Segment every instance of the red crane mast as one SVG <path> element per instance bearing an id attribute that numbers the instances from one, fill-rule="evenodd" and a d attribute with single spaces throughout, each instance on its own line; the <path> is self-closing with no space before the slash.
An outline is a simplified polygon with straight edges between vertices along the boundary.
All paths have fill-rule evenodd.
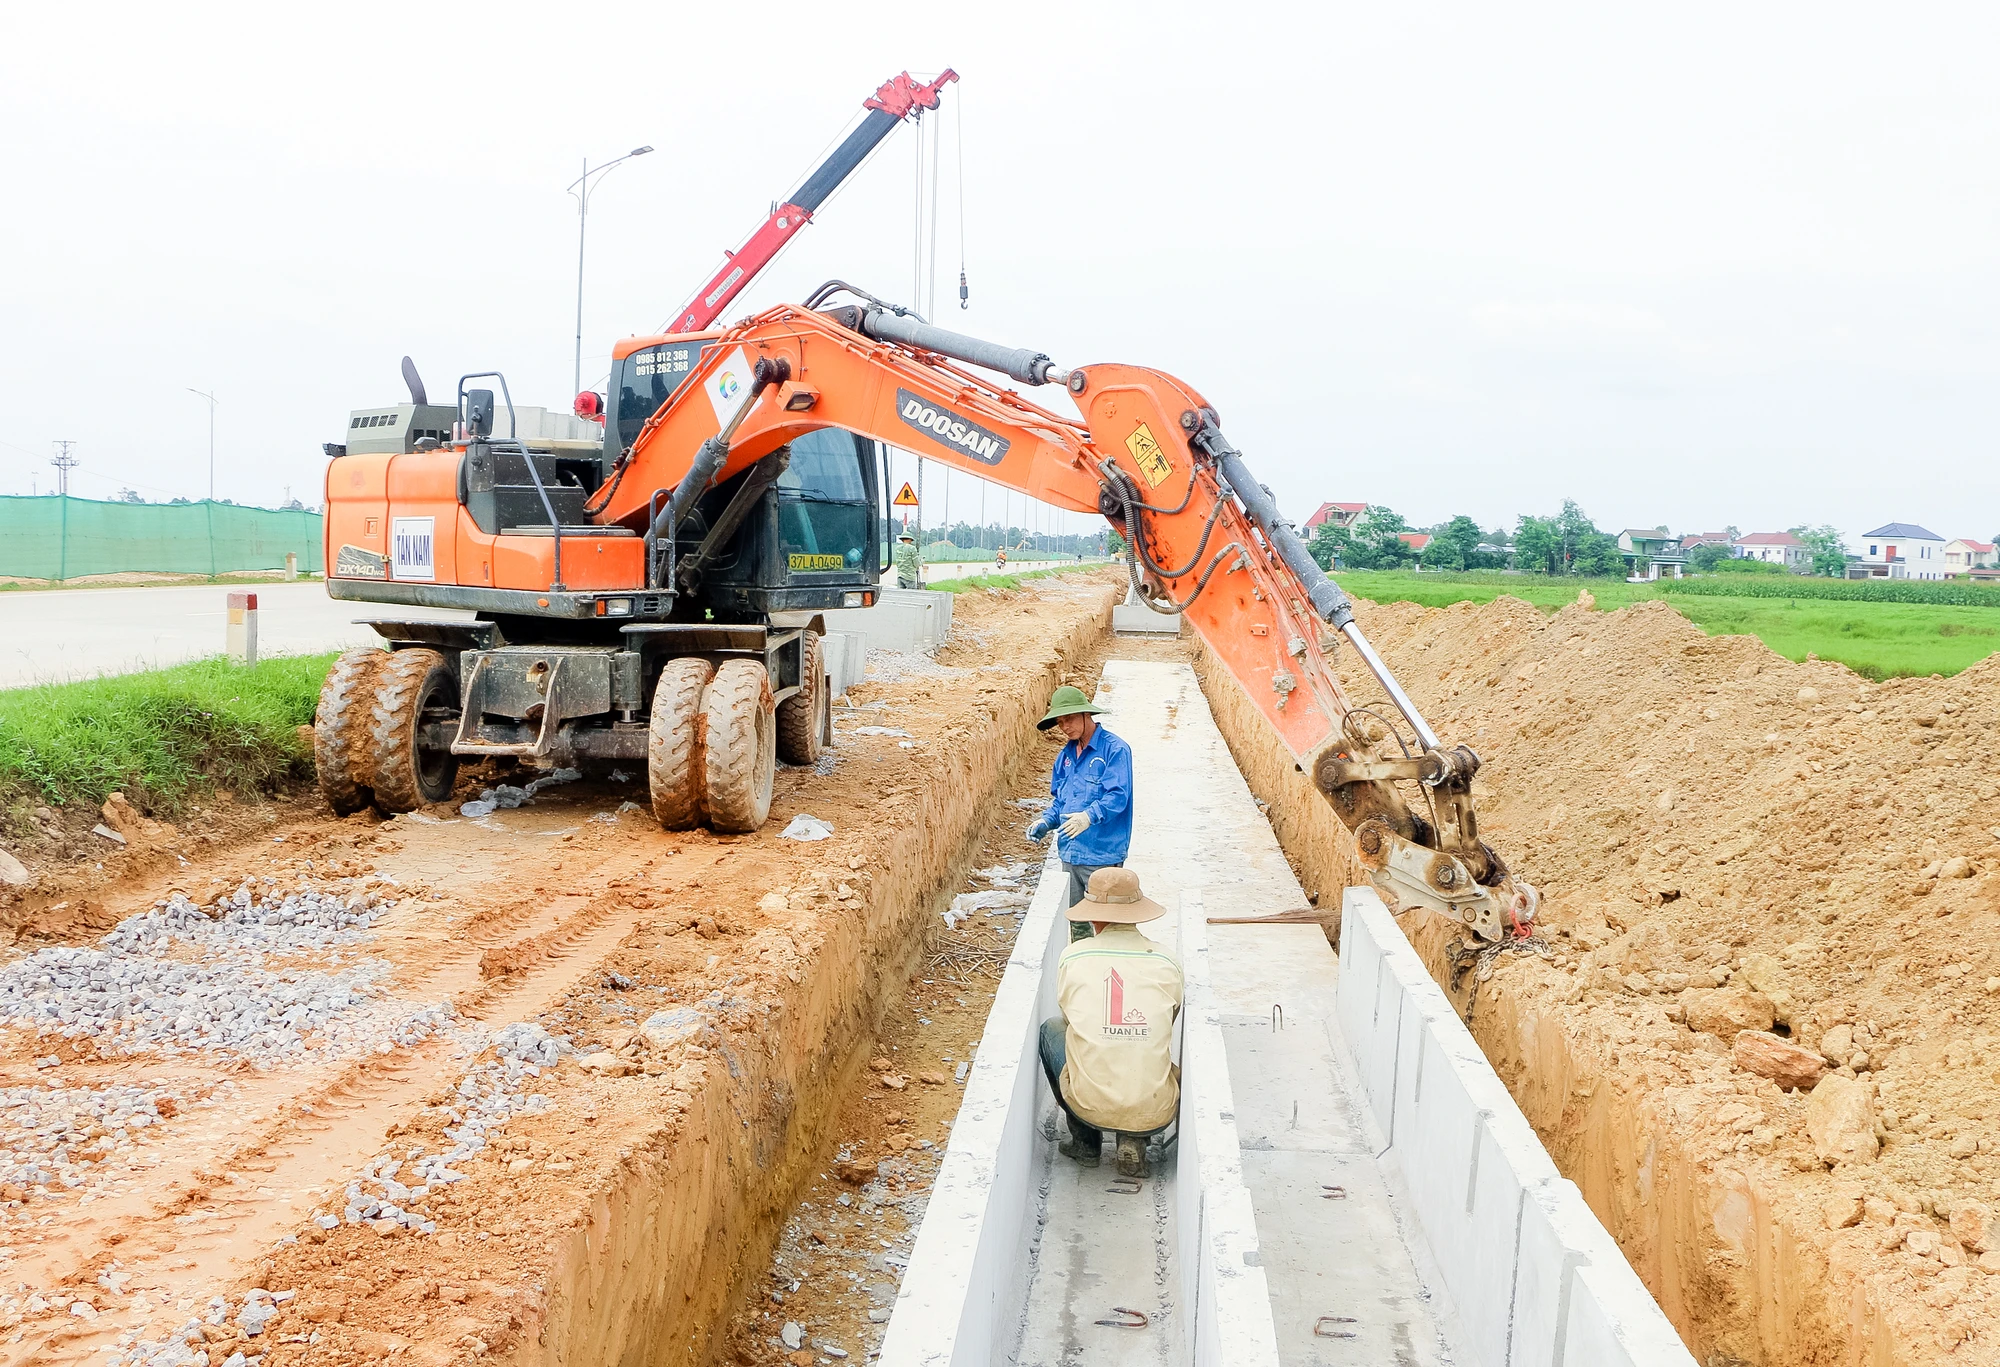
<path id="1" fill-rule="evenodd" d="M 928 84 L 918 82 L 906 71 L 884 83 L 864 105 L 866 117 L 806 179 L 794 197 L 780 203 L 736 251 L 725 253 L 726 260 L 677 313 L 665 331 L 676 335 L 707 329 L 812 217 L 821 205 L 904 119 L 939 107 L 942 86 L 960 79 L 949 67 Z"/>

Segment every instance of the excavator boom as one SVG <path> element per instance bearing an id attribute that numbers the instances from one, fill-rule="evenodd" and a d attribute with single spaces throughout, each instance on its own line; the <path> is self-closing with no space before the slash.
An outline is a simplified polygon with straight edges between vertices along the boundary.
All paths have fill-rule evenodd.
<path id="1" fill-rule="evenodd" d="M 802 306 L 774 307 L 721 334 L 706 348 L 685 383 L 639 432 L 600 518 L 644 530 L 650 544 L 672 546 L 678 517 L 705 491 L 750 469 L 811 431 L 832 427 L 890 443 L 1069 510 L 1101 513 L 1126 536 L 1133 587 L 1154 606 L 1186 615 L 1356 837 L 1357 856 L 1394 905 L 1436 910 L 1494 942 L 1521 931 L 1534 912 L 1535 896 L 1479 838 L 1469 791 L 1478 755 L 1440 740 L 1362 633 L 1347 597 L 1314 561 L 1222 429 L 1213 407 L 1190 385 L 1164 372 L 1120 363 L 1061 368 L 1041 353 L 1003 347 L 950 332 L 880 302 L 821 309 L 830 285 Z M 1341 686 L 1332 662 L 1342 642 L 1352 649 L 1403 723 L 1358 711 Z M 1082 419 L 1054 413 L 962 366 L 976 366 L 1028 385 L 1062 384 Z M 1397 753 L 1381 754 L 1383 725 L 1393 732 Z M 1423 795 L 1423 816 L 1402 795 L 1410 786 Z"/>

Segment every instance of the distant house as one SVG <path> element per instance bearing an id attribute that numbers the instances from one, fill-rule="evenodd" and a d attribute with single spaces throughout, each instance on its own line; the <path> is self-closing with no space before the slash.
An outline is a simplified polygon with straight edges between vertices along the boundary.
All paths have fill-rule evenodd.
<path id="1" fill-rule="evenodd" d="M 1349 530 L 1370 505 L 1364 503 L 1325 502 L 1318 509 L 1304 524 L 1304 533 L 1308 540 L 1320 525 L 1330 522 L 1337 530 Z"/>
<path id="2" fill-rule="evenodd" d="M 1629 528 L 1620 532 L 1618 538 L 1619 548 L 1627 563 L 1628 579 L 1644 581 L 1684 577 L 1688 557 L 1679 538 L 1670 535 L 1664 527 L 1642 529 Z"/>
<path id="3" fill-rule="evenodd" d="M 1979 569 L 2000 572 L 2000 561 L 1996 561 L 1996 545 L 1961 537 L 1946 544 L 1943 554 L 1947 577 L 1987 578 L 1992 576 L 1978 574 Z"/>
<path id="4" fill-rule="evenodd" d="M 1918 525 L 1892 522 L 1862 534 L 1859 539 L 1859 560 L 1849 564 L 1848 577 L 1939 580 L 1946 576 L 1945 539 Z"/>
<path id="5" fill-rule="evenodd" d="M 1398 538 L 1417 552 L 1420 557 L 1433 539 L 1431 534 L 1419 532 L 1403 532 L 1398 534 Z"/>
<path id="6" fill-rule="evenodd" d="M 1767 533 L 1753 533 L 1738 537 L 1732 543 L 1737 557 L 1781 565 L 1789 571 L 1802 574 L 1810 573 L 1812 565 L 1811 549 L 1789 532 L 1771 532 Z"/>
<path id="7" fill-rule="evenodd" d="M 1736 555 L 1735 546 L 1735 537 L 1726 531 L 1687 534 L 1680 539 L 1683 552 L 1690 555 L 1696 550 L 1704 546 L 1720 546 L 1728 548 L 1732 556 Z"/>

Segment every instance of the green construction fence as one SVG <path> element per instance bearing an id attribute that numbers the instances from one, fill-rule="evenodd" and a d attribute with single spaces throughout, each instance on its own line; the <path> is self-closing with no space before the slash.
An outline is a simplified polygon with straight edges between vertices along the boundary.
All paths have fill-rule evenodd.
<path id="1" fill-rule="evenodd" d="M 55 580 L 121 573 L 152 572 L 213 575 L 237 571 L 283 569 L 287 552 L 296 554 L 300 573 L 323 572 L 323 516 L 314 512 L 257 508 L 206 501 L 182 504 L 148 504 L 96 501 L 58 495 L 30 497 L 0 496 L 0 576 Z"/>

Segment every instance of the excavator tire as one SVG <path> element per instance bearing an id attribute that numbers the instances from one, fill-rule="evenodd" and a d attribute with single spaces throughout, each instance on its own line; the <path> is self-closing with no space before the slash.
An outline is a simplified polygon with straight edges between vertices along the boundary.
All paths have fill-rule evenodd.
<path id="1" fill-rule="evenodd" d="M 772 799 L 776 752 L 776 719 L 765 667 L 760 661 L 725 660 L 704 692 L 704 800 L 709 827 L 721 833 L 750 833 L 760 828 L 768 817 Z"/>
<path id="2" fill-rule="evenodd" d="M 320 791 L 335 815 L 348 816 L 373 804 L 373 761 L 367 720 L 376 669 L 389 658 L 388 653 L 374 646 L 347 650 L 337 659 L 324 680 L 314 720 L 314 752 Z"/>
<path id="3" fill-rule="evenodd" d="M 648 743 L 648 781 L 653 810 L 663 829 L 688 830 L 700 825 L 704 815 L 703 694 L 714 672 L 707 659 L 682 658 L 669 661 L 660 674 L 652 701 Z"/>
<path id="4" fill-rule="evenodd" d="M 828 684 L 823 671 L 821 637 L 816 633 L 807 630 L 801 637 L 802 688 L 777 707 L 777 755 L 790 765 L 811 765 L 821 752 L 821 720 Z"/>
<path id="5" fill-rule="evenodd" d="M 418 743 L 424 711 L 457 710 L 458 692 L 457 680 L 444 656 L 433 649 L 413 648 L 393 651 L 376 670 L 369 719 L 374 764 L 373 779 L 374 806 L 386 814 L 405 813 L 450 797 L 460 762 L 449 750 L 421 750 Z"/>

